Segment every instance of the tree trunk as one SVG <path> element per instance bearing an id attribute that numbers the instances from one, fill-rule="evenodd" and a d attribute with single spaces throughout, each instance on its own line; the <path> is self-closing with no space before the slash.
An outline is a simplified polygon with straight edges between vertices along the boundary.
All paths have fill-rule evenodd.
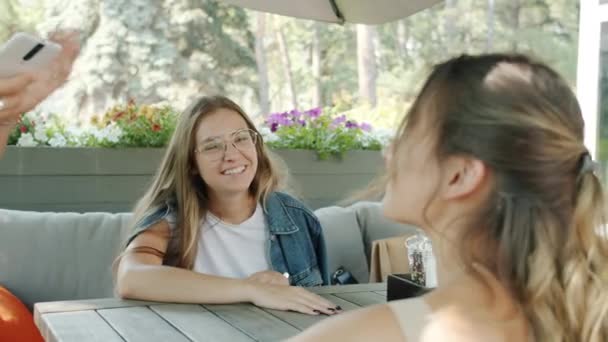
<path id="1" fill-rule="evenodd" d="M 456 23 L 457 19 L 457 15 L 456 0 L 445 0 L 445 19 L 444 23 L 445 39 L 445 46 L 449 55 L 452 51 L 453 47 L 457 46 L 456 40 L 457 34 Z"/>
<path id="2" fill-rule="evenodd" d="M 265 31 L 266 33 L 265 22 L 266 14 L 259 12 L 257 15 L 257 25 L 255 37 L 255 54 L 257 66 L 258 76 L 259 101 L 261 114 L 266 116 L 270 111 L 269 89 L 268 70 L 265 49 Z"/>
<path id="3" fill-rule="evenodd" d="M 284 73 L 290 94 L 292 108 L 296 109 L 298 106 L 297 95 L 291 67 L 291 59 L 290 61 L 288 46 L 282 28 L 278 25 L 276 25 L 277 39 L 279 43 L 280 52 L 282 57 Z"/>
<path id="4" fill-rule="evenodd" d="M 491 51 L 493 47 L 494 31 L 494 16 L 495 4 L 494 0 L 488 0 L 487 23 L 487 33 L 486 48 L 486 52 L 490 52 Z"/>
<path id="5" fill-rule="evenodd" d="M 357 24 L 357 45 L 358 67 L 358 74 L 359 94 L 361 99 L 368 102 L 373 107 L 377 105 L 376 86 L 377 73 L 375 53 L 374 40 L 376 29 L 372 26 Z"/>
<path id="6" fill-rule="evenodd" d="M 400 20 L 397 24 L 397 50 L 402 58 L 408 58 L 409 54 L 408 53 L 408 49 L 407 45 L 409 38 L 409 28 L 407 24 L 406 20 Z"/>
<path id="7" fill-rule="evenodd" d="M 515 52 L 518 48 L 518 36 L 520 24 L 520 17 L 521 5 L 520 0 L 512 0 L 510 1 L 512 12 L 511 16 L 512 20 L 511 27 L 513 34 L 511 41 L 511 50 Z"/>
<path id="8" fill-rule="evenodd" d="M 312 72 L 314 80 L 313 93 L 313 107 L 323 107 L 322 93 L 321 72 L 321 59 L 320 36 L 320 29 L 321 31 L 320 23 L 316 22 L 313 25 L 312 57 Z"/>

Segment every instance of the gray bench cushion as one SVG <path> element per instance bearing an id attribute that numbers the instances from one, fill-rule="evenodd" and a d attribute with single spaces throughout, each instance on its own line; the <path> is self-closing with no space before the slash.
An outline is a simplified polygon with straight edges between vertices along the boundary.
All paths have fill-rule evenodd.
<path id="1" fill-rule="evenodd" d="M 349 207 L 356 212 L 356 217 L 361 233 L 362 238 L 365 244 L 365 252 L 368 262 L 370 262 L 371 249 L 373 241 L 397 236 L 410 235 L 417 231 L 417 227 L 396 222 L 384 217 L 382 210 L 381 203 L 377 202 L 358 202 Z"/>
<path id="2" fill-rule="evenodd" d="M 7 210 L 0 210 L 0 282 L 31 308 L 34 303 L 41 301 L 48 301 L 108 297 L 113 295 L 112 290 L 111 264 L 121 245 L 130 214 L 89 213 L 85 214 L 67 213 L 43 213 Z"/>
<path id="3" fill-rule="evenodd" d="M 35 302 L 108 297 L 113 295 L 111 264 L 120 251 L 128 234 L 128 225 L 131 215 L 127 213 L 116 214 L 104 213 L 48 213 L 7 210 L 0 210 L 0 284 L 5 286 L 31 308 Z M 323 228 L 328 251 L 329 270 L 332 274 L 339 266 L 344 266 L 360 282 L 369 282 L 369 251 L 373 240 L 411 233 L 412 227 L 395 223 L 382 217 L 379 203 L 363 202 L 347 208 L 337 207 L 320 208 L 316 212 Z"/>
<path id="4" fill-rule="evenodd" d="M 362 239 L 355 211 L 350 208 L 335 207 L 318 208 L 315 212 L 321 222 L 327 246 L 328 266 L 331 275 L 338 267 L 343 266 L 346 270 L 350 271 L 357 281 L 364 283 L 368 282 L 369 276 L 369 269 L 364 250 L 364 243 Z"/>

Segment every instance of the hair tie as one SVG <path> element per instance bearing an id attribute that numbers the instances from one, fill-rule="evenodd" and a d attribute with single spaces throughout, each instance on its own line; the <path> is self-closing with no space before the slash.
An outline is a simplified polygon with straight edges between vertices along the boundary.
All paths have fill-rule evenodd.
<path id="1" fill-rule="evenodd" d="M 582 156 L 581 157 L 580 166 L 577 178 L 577 181 L 581 181 L 580 180 L 585 174 L 590 173 L 588 172 L 594 173 L 599 170 L 599 164 L 593 160 L 589 152 L 584 152 Z"/>

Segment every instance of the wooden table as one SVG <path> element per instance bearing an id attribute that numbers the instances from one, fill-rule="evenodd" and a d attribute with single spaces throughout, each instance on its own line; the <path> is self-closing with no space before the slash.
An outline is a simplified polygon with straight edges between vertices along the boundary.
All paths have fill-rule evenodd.
<path id="1" fill-rule="evenodd" d="M 328 317 L 323 315 L 311 316 L 298 313 L 273 310 L 260 308 L 250 304 L 212 305 L 182 304 L 174 304 L 106 298 L 102 299 L 39 303 L 35 306 L 34 320 L 46 341 L 59 342 L 104 341 L 102 342 L 123 341 L 133 342 L 138 341 L 170 341 L 174 342 L 187 341 L 274 341 L 286 339 L 297 334 L 308 327 Z M 384 302 L 386 301 L 386 283 L 319 287 L 310 289 L 338 305 L 346 311 Z"/>

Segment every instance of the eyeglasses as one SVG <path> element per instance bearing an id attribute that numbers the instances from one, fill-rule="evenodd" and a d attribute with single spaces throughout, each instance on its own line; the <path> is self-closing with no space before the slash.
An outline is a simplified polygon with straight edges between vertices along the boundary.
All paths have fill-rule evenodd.
<path id="1" fill-rule="evenodd" d="M 207 139 L 203 142 L 195 149 L 195 153 L 199 153 L 207 158 L 211 160 L 218 160 L 223 158 L 228 147 L 228 143 L 232 144 L 239 152 L 250 150 L 255 147 L 257 140 L 257 133 L 250 129 L 242 129 L 231 133 L 228 140 L 225 140 L 218 136 Z"/>

